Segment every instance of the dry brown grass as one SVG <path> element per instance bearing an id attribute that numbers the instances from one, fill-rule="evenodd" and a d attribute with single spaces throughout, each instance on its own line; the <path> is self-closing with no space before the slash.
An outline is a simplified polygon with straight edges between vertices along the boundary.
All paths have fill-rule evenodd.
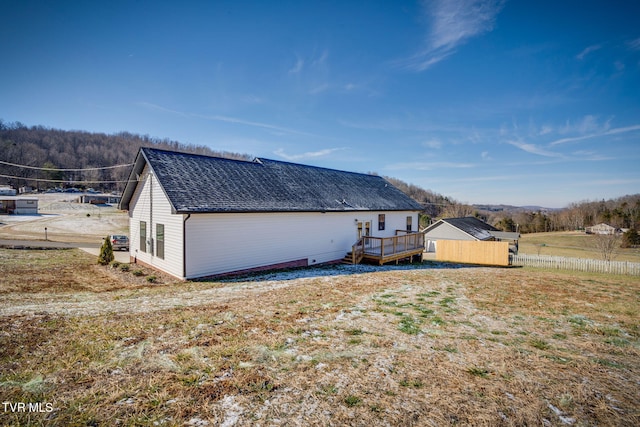
<path id="1" fill-rule="evenodd" d="M 147 285 L 119 283 L 118 291 L 103 289 L 114 279 L 105 269 L 97 292 L 85 289 L 79 298 L 72 268 L 56 285 L 56 300 L 51 302 L 15 288 L 22 263 L 37 275 L 39 264 L 28 261 L 29 251 L 9 258 L 12 268 L 3 267 L 3 283 L 15 283 L 0 307 L 0 396 L 8 402 L 52 402 L 54 412 L 37 414 L 0 412 L 0 424 L 7 425 L 446 425 L 636 425 L 640 424 L 639 310 L 640 285 L 636 278 L 512 269 L 473 268 L 362 272 L 346 269 L 344 275 L 326 276 L 321 269 L 316 276 L 289 280 L 284 276 L 247 278 L 232 282 L 206 282 Z M 41 262 L 44 270 L 65 259 L 67 251 L 46 251 L 49 262 Z M 70 315 L 62 302 L 78 304 Z M 89 271 L 87 259 L 73 268 Z"/>

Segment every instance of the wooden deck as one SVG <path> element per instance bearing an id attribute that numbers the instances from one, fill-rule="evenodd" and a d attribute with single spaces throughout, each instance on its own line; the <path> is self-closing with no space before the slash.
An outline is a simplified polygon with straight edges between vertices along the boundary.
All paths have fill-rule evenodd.
<path id="1" fill-rule="evenodd" d="M 410 259 L 419 254 L 421 258 L 424 250 L 424 234 L 416 232 L 409 232 L 398 230 L 396 236 L 383 238 L 368 236 L 364 236 L 355 243 L 352 247 L 352 251 L 344 259 L 353 264 L 357 264 L 363 261 L 374 262 L 382 265 L 386 263 L 403 259 Z"/>

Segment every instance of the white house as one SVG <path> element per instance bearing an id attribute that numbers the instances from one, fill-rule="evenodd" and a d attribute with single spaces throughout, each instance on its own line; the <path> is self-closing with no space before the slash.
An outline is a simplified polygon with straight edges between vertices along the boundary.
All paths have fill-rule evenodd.
<path id="1" fill-rule="evenodd" d="M 38 215 L 38 199 L 31 197 L 9 196 L 0 196 L 0 214 L 34 215 Z"/>
<path id="2" fill-rule="evenodd" d="M 588 234 L 611 235 L 613 235 L 619 232 L 619 229 L 605 223 L 601 223 L 590 227 L 587 227 L 585 231 Z"/>
<path id="3" fill-rule="evenodd" d="M 264 159 L 245 161 L 143 148 L 138 153 L 120 204 L 121 209 L 128 210 L 130 221 L 130 255 L 133 261 L 146 264 L 180 278 L 187 279 L 262 269 L 311 265 L 340 261 L 361 236 L 389 237 L 396 235 L 398 230 L 416 231 L 421 206 L 381 177 Z"/>

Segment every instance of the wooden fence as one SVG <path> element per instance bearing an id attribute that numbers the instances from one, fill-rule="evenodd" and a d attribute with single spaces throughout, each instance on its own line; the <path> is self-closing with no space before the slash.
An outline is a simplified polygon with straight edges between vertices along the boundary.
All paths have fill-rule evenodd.
<path id="1" fill-rule="evenodd" d="M 606 261 L 602 260 L 564 257 L 541 255 L 521 254 L 510 256 L 510 265 L 569 270 L 588 272 L 640 276 L 640 263 L 627 262 L 623 261 Z"/>
<path id="2" fill-rule="evenodd" d="M 436 245 L 436 260 L 440 261 L 466 263 L 483 265 L 504 266 L 509 266 L 509 242 L 481 241 L 437 240 Z"/>

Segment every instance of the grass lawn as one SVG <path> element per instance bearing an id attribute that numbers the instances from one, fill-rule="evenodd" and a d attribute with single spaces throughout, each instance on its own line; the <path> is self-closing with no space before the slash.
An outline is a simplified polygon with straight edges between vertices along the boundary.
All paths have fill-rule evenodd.
<path id="1" fill-rule="evenodd" d="M 593 241 L 595 237 L 594 235 L 588 235 L 583 232 L 550 232 L 546 233 L 538 233 L 522 234 L 519 244 L 519 253 L 532 254 L 548 255 L 583 258 L 601 259 L 601 253 L 596 249 Z M 621 261 L 640 262 L 640 248 L 622 249 L 622 248 L 617 251 L 614 261 Z"/>
<path id="2" fill-rule="evenodd" d="M 633 277 L 493 268 L 447 268 L 429 263 L 404 269 L 345 266 L 251 276 L 230 281 L 179 282 L 158 276 L 159 284 L 151 284 L 129 272 L 94 266 L 95 258 L 78 251 L 17 251 L 0 249 L 0 394 L 2 402 L 41 404 L 42 412 L 14 412 L 0 408 L 0 425 L 154 426 L 391 425 L 575 425 L 640 426 L 640 282 Z"/>

